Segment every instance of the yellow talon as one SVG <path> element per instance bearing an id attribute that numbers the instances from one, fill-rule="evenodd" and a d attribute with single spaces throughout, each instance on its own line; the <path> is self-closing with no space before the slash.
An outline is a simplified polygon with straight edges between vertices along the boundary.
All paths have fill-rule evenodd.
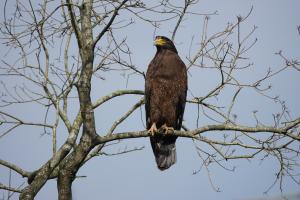
<path id="1" fill-rule="evenodd" d="M 156 125 L 156 123 L 153 123 L 151 127 L 148 131 L 148 133 L 149 133 L 152 138 L 155 134 L 156 133 L 158 132 Z"/>
<path id="2" fill-rule="evenodd" d="M 172 134 L 174 132 L 174 128 L 172 127 L 168 127 L 165 123 L 163 126 L 162 125 L 160 129 L 162 129 L 164 133 L 168 134 Z"/>

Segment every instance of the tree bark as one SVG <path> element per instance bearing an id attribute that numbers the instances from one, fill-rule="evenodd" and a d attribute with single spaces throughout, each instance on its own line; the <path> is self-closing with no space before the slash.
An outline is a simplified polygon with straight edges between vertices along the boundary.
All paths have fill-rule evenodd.
<path id="1" fill-rule="evenodd" d="M 70 171 L 63 169 L 65 170 L 61 170 L 59 173 L 57 181 L 58 195 L 58 199 L 61 200 L 71 200 L 72 198 L 72 193 L 71 189 L 72 183 L 74 179 L 74 177 Z"/>
<path id="2" fill-rule="evenodd" d="M 66 161 L 59 172 L 57 183 L 58 191 L 58 199 L 61 200 L 71 200 L 72 198 L 72 183 L 75 179 L 77 173 L 83 162 L 88 154 L 95 145 L 91 136 L 85 133 L 82 133 L 85 135 L 81 138 L 80 142 L 73 152 L 66 158 Z"/>
<path id="3" fill-rule="evenodd" d="M 81 24 L 81 38 L 77 38 L 80 49 L 80 54 L 82 62 L 82 67 L 80 77 L 77 86 L 78 95 L 79 95 L 80 110 L 82 118 L 83 127 L 81 140 L 74 150 L 67 158 L 67 160 L 62 167 L 59 173 L 57 184 L 58 190 L 59 200 L 72 200 L 72 184 L 81 165 L 88 154 L 95 145 L 95 139 L 97 136 L 95 126 L 94 111 L 90 95 L 91 87 L 91 82 L 93 70 L 94 54 L 93 36 L 92 31 L 91 19 L 92 1 L 90 0 L 85 0 L 82 5 L 80 10 Z"/>

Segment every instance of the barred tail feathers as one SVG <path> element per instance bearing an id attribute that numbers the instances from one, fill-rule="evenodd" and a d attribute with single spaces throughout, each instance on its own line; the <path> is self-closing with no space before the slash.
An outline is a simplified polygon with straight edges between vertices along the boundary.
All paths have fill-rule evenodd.
<path id="1" fill-rule="evenodd" d="M 154 154 L 157 165 L 157 167 L 161 170 L 165 170 L 172 166 L 172 165 L 176 163 L 176 147 L 175 145 L 176 137 L 174 141 L 173 137 L 170 141 L 170 138 L 161 138 L 152 137 L 154 138 L 150 138 L 151 142 L 151 144 Z"/>

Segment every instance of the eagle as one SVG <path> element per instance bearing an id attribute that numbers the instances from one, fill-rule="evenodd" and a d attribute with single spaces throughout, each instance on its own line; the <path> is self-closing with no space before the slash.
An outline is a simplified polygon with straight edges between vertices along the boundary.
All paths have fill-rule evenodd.
<path id="1" fill-rule="evenodd" d="M 176 48 L 173 42 L 168 38 L 164 36 L 156 36 L 154 43 L 157 50 L 155 55 L 148 67 L 145 79 L 145 102 L 146 124 L 150 137 L 150 141 L 157 165 L 160 170 L 166 170 L 176 162 L 176 149 L 175 144 L 177 136 L 173 135 L 174 130 L 181 130 L 185 107 L 187 92 L 187 70 L 185 65 L 179 56 Z M 156 134 L 158 133 L 164 133 L 162 134 Z"/>

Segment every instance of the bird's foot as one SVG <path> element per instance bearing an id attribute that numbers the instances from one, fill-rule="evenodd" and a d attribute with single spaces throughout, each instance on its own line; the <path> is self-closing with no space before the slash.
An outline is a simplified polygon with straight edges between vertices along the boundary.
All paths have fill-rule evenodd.
<path id="1" fill-rule="evenodd" d="M 158 131 L 155 123 L 153 123 L 149 130 L 148 131 L 148 132 L 152 138 L 155 134 L 155 133 L 159 132 Z"/>
<path id="2" fill-rule="evenodd" d="M 166 134 L 170 134 L 174 133 L 174 128 L 172 127 L 168 127 L 165 123 L 163 126 L 162 125 L 160 129 Z"/>

